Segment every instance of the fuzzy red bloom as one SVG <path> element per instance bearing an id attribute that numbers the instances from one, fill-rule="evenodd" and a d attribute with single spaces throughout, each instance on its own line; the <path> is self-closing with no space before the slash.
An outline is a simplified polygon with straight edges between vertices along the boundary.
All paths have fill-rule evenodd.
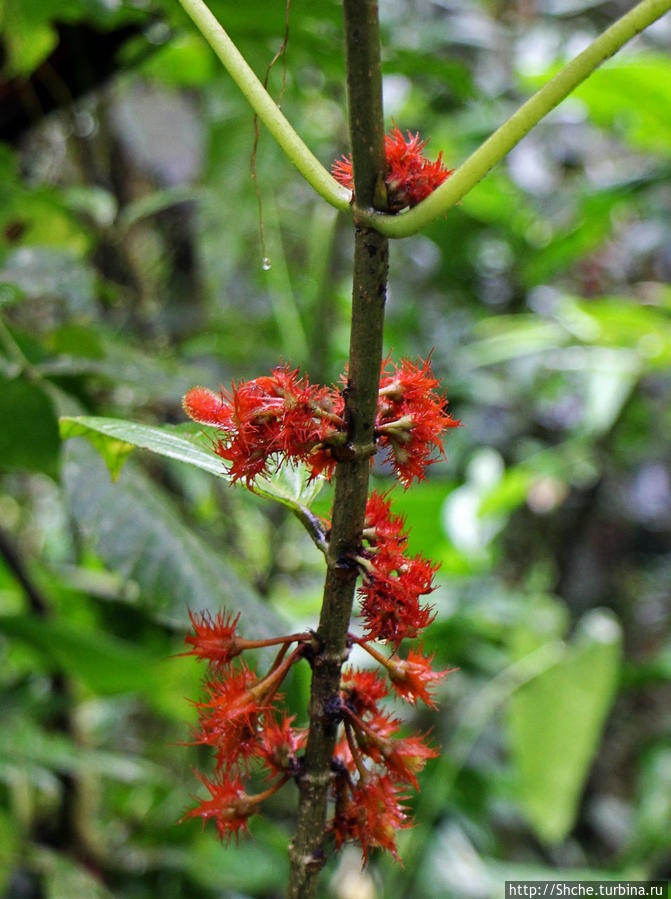
<path id="1" fill-rule="evenodd" d="M 379 446 L 388 449 L 387 457 L 406 489 L 414 479 L 422 480 L 427 466 L 436 461 L 430 457 L 436 450 L 440 454 L 445 453 L 440 435 L 447 429 L 459 426 L 460 422 L 452 418 L 445 410 L 446 398 L 436 390 L 441 382 L 434 378 L 430 366 L 430 359 L 420 361 L 416 364 L 404 359 L 397 366 L 387 360 L 383 361 L 376 426 Z"/>
<path id="2" fill-rule="evenodd" d="M 423 657 L 420 646 L 418 650 L 413 649 L 409 650 L 406 660 L 394 656 L 387 660 L 386 667 L 393 686 L 398 694 L 411 703 L 415 703 L 419 697 L 424 703 L 433 708 L 438 708 L 430 691 L 430 687 L 439 682 L 453 669 L 438 671 L 433 670 L 430 666 L 434 656 Z"/>
<path id="3" fill-rule="evenodd" d="M 368 498 L 366 508 L 364 537 L 377 544 L 382 542 L 395 541 L 402 543 L 406 541 L 405 522 L 404 516 L 395 516 L 391 510 L 391 500 L 387 498 L 389 494 L 381 495 L 374 490 Z"/>
<path id="4" fill-rule="evenodd" d="M 249 487 L 256 476 L 268 474 L 271 458 L 279 466 L 284 460 L 305 462 L 314 478 L 321 473 L 330 478 L 336 463 L 329 450 L 329 442 L 341 442 L 344 426 L 341 416 L 344 406 L 342 397 L 337 390 L 310 384 L 307 378 L 299 377 L 298 372 L 285 366 L 274 369 L 271 375 L 232 385 L 231 391 L 222 391 L 220 398 L 204 388 L 194 388 L 184 397 L 184 408 L 189 416 L 204 424 L 217 426 L 224 436 L 215 443 L 215 452 L 230 464 L 231 480 L 244 479 Z"/>
<path id="5" fill-rule="evenodd" d="M 390 642 L 397 646 L 404 638 L 415 638 L 421 630 L 429 625 L 435 616 L 430 606 L 420 604 L 419 597 L 434 591 L 433 576 L 439 565 L 419 556 L 407 560 L 401 553 L 384 547 L 370 561 L 368 570 L 364 572 L 363 582 L 358 591 L 362 604 L 362 613 L 366 623 L 366 638 Z"/>
<path id="6" fill-rule="evenodd" d="M 231 410 L 223 394 L 218 395 L 207 388 L 199 386 L 189 390 L 182 400 L 183 407 L 188 416 L 199 423 L 226 428 L 231 426 Z"/>
<path id="7" fill-rule="evenodd" d="M 378 713 L 378 703 L 386 696 L 388 692 L 386 683 L 380 677 L 377 671 L 348 668 L 342 672 L 341 683 L 343 702 L 358 715 L 362 715 L 366 712 Z"/>
<path id="8" fill-rule="evenodd" d="M 421 153 L 428 141 L 420 141 L 419 133 L 413 134 L 407 131 L 407 139 L 395 124 L 389 135 L 385 135 L 385 151 L 387 170 L 385 178 L 388 194 L 388 204 L 390 211 L 398 211 L 408 206 L 415 206 L 441 185 L 452 172 L 444 167 L 441 152 L 435 162 L 430 161 Z M 345 187 L 353 190 L 353 171 L 351 157 L 343 156 L 332 165 L 332 173 L 335 179 Z"/>
<path id="9" fill-rule="evenodd" d="M 240 832 L 248 828 L 248 817 L 256 811 L 257 801 L 255 797 L 246 794 L 239 776 L 232 779 L 222 774 L 216 779 L 211 781 L 196 772 L 197 776 L 208 790 L 212 798 L 199 800 L 199 805 L 185 814 L 181 821 L 195 817 L 203 818 L 203 825 L 207 819 L 214 819 L 220 836 L 223 841 L 228 842 L 233 835 L 238 842 Z"/>
<path id="10" fill-rule="evenodd" d="M 417 735 L 401 739 L 390 741 L 389 747 L 383 751 L 385 765 L 390 775 L 397 779 L 411 784 L 418 790 L 417 774 L 422 771 L 427 759 L 438 757 L 439 753 L 435 748 L 425 744 L 423 735 Z"/>
<path id="11" fill-rule="evenodd" d="M 231 613 L 219 612 L 214 618 L 206 611 L 199 614 L 188 611 L 194 633 L 186 636 L 185 643 L 194 647 L 184 655 L 193 655 L 200 660 L 204 659 L 216 666 L 223 666 L 243 650 L 236 638 L 235 630 L 239 619 L 239 614 L 232 619 Z"/>
<path id="12" fill-rule="evenodd" d="M 304 748 L 307 738 L 307 729 L 291 727 L 295 716 L 288 716 L 284 713 L 280 720 L 265 718 L 263 728 L 259 736 L 260 743 L 259 754 L 272 775 L 291 774 L 297 773 L 299 765 L 297 755 L 300 750 Z"/>
<path id="13" fill-rule="evenodd" d="M 249 759 L 257 751 L 257 725 L 259 717 L 269 707 L 261 702 L 253 689 L 257 679 L 254 673 L 244 666 L 237 670 L 227 670 L 225 677 L 209 679 L 204 686 L 209 696 L 207 700 L 193 703 L 199 710 L 199 722 L 193 738 L 194 743 L 212 746 L 217 752 L 217 767 L 227 769 L 234 765 L 246 766 Z"/>
<path id="14" fill-rule="evenodd" d="M 395 842 L 396 831 L 410 826 L 402 801 L 405 797 L 400 788 L 388 775 L 370 775 L 365 783 L 351 790 L 351 797 L 347 800 L 341 799 L 336 805 L 336 812 L 331 826 L 338 849 L 346 842 L 355 841 L 361 845 L 364 866 L 372 848 L 381 847 L 391 852 L 395 859 L 399 860 Z"/>

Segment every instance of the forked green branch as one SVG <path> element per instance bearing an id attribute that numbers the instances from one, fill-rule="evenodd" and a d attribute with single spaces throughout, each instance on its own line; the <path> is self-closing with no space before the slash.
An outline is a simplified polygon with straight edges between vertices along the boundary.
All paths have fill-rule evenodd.
<path id="1" fill-rule="evenodd" d="M 202 0 L 178 0 L 194 22 L 223 64 L 261 120 L 266 126 L 289 159 L 313 188 L 334 207 L 342 211 L 350 209 L 351 192 L 340 185 L 316 158 L 295 131 L 221 25 Z"/>
<path id="2" fill-rule="evenodd" d="M 400 238 L 419 232 L 461 199 L 540 121 L 560 103 L 603 62 L 617 52 L 622 46 L 671 9 L 671 0 L 643 0 L 611 26 L 528 100 L 467 159 L 442 186 L 410 211 L 399 215 L 386 215 L 367 209 L 354 209 L 357 220 L 390 238 Z M 316 191 L 335 208 L 346 212 L 350 207 L 351 193 L 337 183 L 301 140 L 235 46 L 224 29 L 201 0 L 179 0 L 236 82 L 252 107 L 275 138 L 290 160 Z"/>

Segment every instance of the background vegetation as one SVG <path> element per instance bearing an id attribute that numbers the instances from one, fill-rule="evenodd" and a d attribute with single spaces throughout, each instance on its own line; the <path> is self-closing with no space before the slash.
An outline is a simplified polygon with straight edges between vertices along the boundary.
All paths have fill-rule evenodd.
<path id="1" fill-rule="evenodd" d="M 351 229 L 306 186 L 263 132 L 257 162 L 269 269 L 263 265 L 258 210 L 250 169 L 254 125 L 249 108 L 175 2 L 6 0 L 3 11 L 0 174 L 0 892 L 11 897 L 279 897 L 287 869 L 286 846 L 294 821 L 283 792 L 247 842 L 225 849 L 193 822 L 175 826 L 198 785 L 190 769 L 204 760 L 188 745 L 188 695 L 196 696 L 199 670 L 179 654 L 191 609 L 242 608 L 251 631 L 271 616 L 308 627 L 317 621 L 323 560 L 289 512 L 195 470 L 136 451 L 113 484 L 99 452 L 83 438 L 59 441 L 58 415 L 98 414 L 158 424 L 183 422 L 179 399 L 188 387 L 257 376 L 284 358 L 326 382 L 338 377 L 347 354 Z M 448 436 L 448 463 L 434 466 L 426 483 L 395 499 L 407 511 L 413 550 L 442 561 L 430 647 L 441 667 L 458 666 L 440 693 L 440 713 L 422 719 L 444 751 L 423 775 L 416 827 L 398 838 L 405 868 L 377 857 L 362 874 L 358 852 L 333 860 L 325 879 L 336 899 L 494 897 L 509 878 L 670 878 L 671 786 L 671 411 L 671 69 L 668 15 L 590 79 L 454 209 L 420 236 L 394 243 L 385 347 L 395 355 L 432 356 L 462 428 Z M 382 2 L 386 116 L 432 140 L 428 150 L 456 165 L 558 65 L 628 6 L 591 0 L 403 2 Z M 347 150 L 341 12 L 336 0 L 293 0 L 283 111 L 325 164 Z M 282 42 L 285 10 L 281 2 L 216 0 L 211 6 L 260 75 Z M 298 709 L 307 696 L 307 670 L 289 686 Z M 275 96 L 281 87 L 281 64 L 270 76 Z M 330 492 L 323 490 L 317 505 L 326 515 Z"/>

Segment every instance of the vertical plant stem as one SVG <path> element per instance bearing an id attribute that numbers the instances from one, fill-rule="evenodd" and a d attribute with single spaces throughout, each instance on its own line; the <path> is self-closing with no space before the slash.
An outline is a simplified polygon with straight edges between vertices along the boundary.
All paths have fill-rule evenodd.
<path id="1" fill-rule="evenodd" d="M 324 844 L 331 764 L 339 721 L 338 706 L 341 667 L 347 656 L 346 642 L 356 582 L 356 568 L 350 563 L 360 544 L 368 492 L 370 458 L 374 450 L 373 431 L 377 407 L 388 263 L 388 240 L 372 229 L 356 226 L 355 239 L 352 309 L 348 382 L 345 394 L 349 439 L 347 457 L 337 465 L 331 535 L 327 555 L 327 571 L 319 626 L 320 650 L 314 659 L 310 707 L 310 725 L 304 773 L 300 780 L 300 796 L 296 834 L 290 849 L 291 869 L 287 899 L 311 899 L 316 896 L 318 874 L 325 861 Z M 379 32 L 376 0 L 344 0 L 349 118 L 356 201 L 360 208 L 373 208 L 377 184 L 385 167 Z"/>

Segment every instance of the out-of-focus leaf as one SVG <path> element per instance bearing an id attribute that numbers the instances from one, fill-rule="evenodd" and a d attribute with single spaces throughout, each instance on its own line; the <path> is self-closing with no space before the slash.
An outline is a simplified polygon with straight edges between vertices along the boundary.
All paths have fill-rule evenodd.
<path id="1" fill-rule="evenodd" d="M 508 719 L 511 750 L 517 773 L 519 802 L 535 831 L 544 842 L 555 843 L 564 839 L 573 825 L 582 788 L 598 745 L 603 726 L 615 694 L 620 666 L 621 634 L 619 625 L 612 615 L 604 610 L 596 610 L 586 614 L 579 624 L 575 638 L 560 662 L 520 688 L 511 698 Z"/>
<path id="2" fill-rule="evenodd" d="M 39 10 L 40 4 L 33 2 L 22 3 L 17 0 L 6 0 L 0 19 L 0 23 L 8 39 L 9 70 L 13 74 L 28 75 L 51 52 L 57 41 L 56 31 L 49 25 L 48 16 L 54 9 L 50 0 L 43 3 L 43 15 Z"/>
<path id="3" fill-rule="evenodd" d="M 565 344 L 569 338 L 566 332 L 558 323 L 545 321 L 536 316 L 515 315 L 517 316 L 499 316 L 481 323 L 476 330 L 476 340 L 463 349 L 463 361 L 470 369 L 489 365 L 556 348 Z"/>
<path id="4" fill-rule="evenodd" d="M 172 401 L 195 384 L 208 381 L 209 371 L 199 367 L 176 363 L 175 359 L 151 356 L 117 336 L 113 337 L 98 330 L 96 347 L 88 339 L 84 345 L 68 348 L 60 355 L 37 362 L 36 367 L 40 374 L 48 378 L 77 375 L 94 375 L 99 378 L 103 378 L 115 385 L 121 384 L 128 385 L 139 403 L 149 399 L 153 401 Z M 58 332 L 47 339 L 47 349 L 58 352 Z"/>
<path id="5" fill-rule="evenodd" d="M 205 609 L 216 610 L 224 606 L 231 612 L 241 612 L 240 628 L 247 634 L 270 636 L 281 631 L 282 625 L 226 561 L 223 553 L 214 551 L 184 525 L 177 511 L 166 495 L 139 471 L 127 465 L 116 484 L 112 483 L 103 460 L 85 441 L 76 440 L 67 446 L 63 476 L 66 493 L 75 520 L 98 554 L 108 566 L 139 585 L 140 593 L 139 603 L 156 618 L 180 627 L 187 626 L 187 607 L 195 611 Z"/>
<path id="6" fill-rule="evenodd" d="M 120 230 L 124 231 L 143 219 L 181 203 L 196 201 L 200 198 L 199 192 L 193 187 L 179 186 L 156 191 L 127 205 L 119 217 L 117 225 Z"/>
<path id="7" fill-rule="evenodd" d="M 27 250 L 30 242 L 30 248 L 38 250 L 42 247 L 61 247 L 73 253 L 84 253 L 92 243 L 91 234 L 63 204 L 56 191 L 47 187 L 28 188 L 20 184 L 11 182 L 0 184 L 0 258 L 7 253 L 14 253 L 18 245 Z M 2 280 L 7 279 L 3 273 Z"/>
<path id="8" fill-rule="evenodd" d="M 69 0 L 65 3 L 60 0 L 5 0 L 0 10 L 0 22 L 7 51 L 7 71 L 13 75 L 28 75 L 43 62 L 57 44 L 57 32 L 53 26 L 55 22 L 84 20 L 102 28 L 115 26 L 130 18 L 138 18 L 132 6 L 103 0 Z"/>
<path id="9" fill-rule="evenodd" d="M 186 861 L 192 877 L 198 883 L 209 889 L 216 885 L 225 890 L 232 890 L 249 895 L 257 895 L 275 890 L 278 883 L 286 882 L 288 869 L 284 846 L 273 846 L 269 839 L 240 842 L 239 846 L 229 846 L 222 860 L 222 848 L 216 841 L 206 835 L 193 846 L 189 857 Z M 259 820 L 251 824 L 253 832 L 263 828 L 263 822 Z"/>
<path id="10" fill-rule="evenodd" d="M 496 485 L 484 494 L 478 508 L 478 514 L 485 518 L 508 514 L 525 500 L 529 489 L 534 479 L 534 475 L 523 467 L 517 466 L 507 470 Z"/>
<path id="11" fill-rule="evenodd" d="M 77 358 L 98 360 L 104 357 L 103 342 L 98 328 L 91 325 L 78 324 L 72 323 L 56 328 L 47 335 L 44 341 L 44 345 L 49 352 L 60 355 L 70 354 Z"/>
<path id="12" fill-rule="evenodd" d="M 79 214 L 84 215 L 98 227 L 104 229 L 112 226 L 118 211 L 118 203 L 116 198 L 110 191 L 98 186 L 73 186 L 63 190 L 62 198 L 67 208 Z"/>
<path id="13" fill-rule="evenodd" d="M 567 299 L 561 306 L 562 318 L 571 313 L 579 313 L 585 322 L 592 324 L 592 333 L 581 338 L 586 341 L 635 351 L 645 366 L 653 368 L 665 367 L 671 364 L 671 309 L 662 306 L 642 305 L 635 297 L 605 297 L 586 302 Z"/>
<path id="14" fill-rule="evenodd" d="M 622 186 L 616 190 L 594 191 L 586 194 L 581 198 L 572 222 L 541 249 L 529 253 L 521 268 L 526 286 L 532 286 L 548 282 L 558 272 L 566 270 L 580 258 L 598 247 L 613 230 L 612 213 L 615 206 L 622 201 Z"/>
<path id="15" fill-rule="evenodd" d="M 575 89 L 573 97 L 585 103 L 589 110 L 590 118 L 599 125 L 614 129 L 636 147 L 668 156 L 671 145 L 671 124 L 666 113 L 671 103 L 671 60 L 666 56 L 649 53 L 636 55 L 620 54 L 592 73 L 590 77 Z M 530 80 L 535 84 L 545 81 L 556 69 Z"/>
<path id="16" fill-rule="evenodd" d="M 668 834 L 671 827 L 671 746 L 668 742 L 658 744 L 650 748 L 643 757 L 639 776 L 638 789 L 639 798 L 632 830 L 635 842 L 643 847 L 646 854 L 653 850 L 665 850 L 668 846 Z"/>
<path id="17" fill-rule="evenodd" d="M 2 615 L 0 619 L 0 632 L 15 639 L 19 639 L 37 648 L 60 669 L 80 680 L 92 691 L 101 695 L 112 695 L 129 692 L 137 692 L 151 696 L 161 683 L 161 673 L 158 667 L 164 660 L 151 657 L 129 643 L 108 634 L 83 628 L 55 618 L 46 620 L 27 615 Z"/>
<path id="18" fill-rule="evenodd" d="M 62 734 L 42 730 L 26 717 L 18 716 L 5 721 L 0 732 L 0 759 L 6 762 L 25 765 L 36 764 L 63 773 L 89 773 L 126 783 L 141 782 L 165 782 L 167 778 L 159 766 L 139 757 L 102 751 L 77 744 L 71 739 Z"/>
<path id="19" fill-rule="evenodd" d="M 0 470 L 22 470 L 43 472 L 55 477 L 57 473 L 60 444 L 58 436 L 58 424 L 52 402 L 41 387 L 22 378 L 8 379 L 0 376 Z"/>
<path id="20" fill-rule="evenodd" d="M 176 34 L 172 39 L 144 61 L 139 70 L 146 76 L 157 79 L 168 85 L 175 87 L 197 87 L 211 83 L 214 75 L 218 73 L 220 64 L 210 47 L 198 32 Z"/>

